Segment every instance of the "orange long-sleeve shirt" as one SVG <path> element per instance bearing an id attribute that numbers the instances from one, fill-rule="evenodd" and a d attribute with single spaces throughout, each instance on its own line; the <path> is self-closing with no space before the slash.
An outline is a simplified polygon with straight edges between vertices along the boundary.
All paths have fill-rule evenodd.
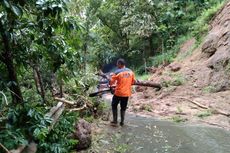
<path id="1" fill-rule="evenodd" d="M 126 68 L 120 68 L 122 69 L 118 69 L 112 77 L 110 81 L 110 85 L 116 85 L 115 91 L 114 95 L 121 97 L 127 97 L 131 96 L 131 87 L 134 83 L 135 82 L 135 78 L 134 74 L 130 69 Z"/>

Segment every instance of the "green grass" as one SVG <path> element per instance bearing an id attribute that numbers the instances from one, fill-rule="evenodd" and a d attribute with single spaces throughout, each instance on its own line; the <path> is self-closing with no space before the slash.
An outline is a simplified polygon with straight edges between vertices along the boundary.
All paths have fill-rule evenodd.
<path id="1" fill-rule="evenodd" d="M 203 92 L 206 93 L 212 93 L 216 91 L 216 88 L 214 86 L 210 85 L 211 86 L 207 86 L 202 89 Z"/>
<path id="2" fill-rule="evenodd" d="M 207 111 L 202 112 L 198 114 L 197 113 L 197 117 L 202 118 L 204 118 L 212 115 L 212 111 L 211 110 L 207 110 Z"/>
<path id="3" fill-rule="evenodd" d="M 172 82 L 170 83 L 175 86 L 179 86 L 183 84 L 184 84 L 185 80 L 184 76 L 180 74 L 176 75 L 175 75 Z"/>
<path id="4" fill-rule="evenodd" d="M 149 111 L 147 112 L 152 112 L 152 108 L 150 104 L 145 104 L 141 106 L 140 109 L 140 110 Z"/>
<path id="5" fill-rule="evenodd" d="M 144 81 L 149 79 L 151 76 L 151 74 L 145 74 L 139 75 L 141 74 L 136 74 L 135 76 L 136 80 L 140 80 Z"/>
<path id="6" fill-rule="evenodd" d="M 225 73 L 226 75 L 230 75 L 230 61 L 228 61 L 228 63 L 225 68 Z"/>
<path id="7" fill-rule="evenodd" d="M 169 73 L 167 74 L 166 72 L 166 76 L 167 75 L 173 79 L 166 81 L 163 82 L 163 86 L 167 87 L 174 86 L 179 86 L 184 84 L 186 80 L 184 76 L 182 75 L 184 74 L 176 73 Z"/>
<path id="8" fill-rule="evenodd" d="M 117 153 L 126 153 L 128 150 L 128 145 L 126 144 L 121 144 L 117 146 L 114 148 L 114 151 Z"/>
<path id="9" fill-rule="evenodd" d="M 180 117 L 182 116 L 177 115 L 175 116 L 174 116 L 170 119 L 174 120 L 172 121 L 178 123 L 185 122 L 188 120 L 185 118 Z"/>

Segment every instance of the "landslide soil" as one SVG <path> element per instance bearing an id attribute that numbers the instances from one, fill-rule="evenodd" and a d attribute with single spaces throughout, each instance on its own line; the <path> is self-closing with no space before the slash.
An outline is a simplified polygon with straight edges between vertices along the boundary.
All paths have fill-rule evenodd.
<path id="1" fill-rule="evenodd" d="M 135 114 L 147 116 L 151 116 L 162 119 L 171 120 L 177 122 L 183 122 L 207 124 L 220 127 L 227 129 L 230 129 L 230 117 L 216 112 L 216 110 L 227 114 L 230 113 L 230 72 L 229 74 L 230 66 L 230 23 L 230 2 L 228 2 L 216 15 L 210 23 L 209 32 L 202 43 L 199 46 L 194 38 L 192 38 L 181 45 L 179 53 L 175 61 L 168 66 L 162 66 L 157 68 L 153 68 L 154 72 L 148 80 L 155 82 L 159 82 L 164 85 L 163 89 L 159 91 L 151 88 L 141 87 L 135 87 L 134 92 L 130 100 L 128 111 Z M 208 108 L 206 109 L 194 104 L 193 102 L 197 103 Z M 179 67 L 179 70 L 175 72 L 172 67 Z"/>

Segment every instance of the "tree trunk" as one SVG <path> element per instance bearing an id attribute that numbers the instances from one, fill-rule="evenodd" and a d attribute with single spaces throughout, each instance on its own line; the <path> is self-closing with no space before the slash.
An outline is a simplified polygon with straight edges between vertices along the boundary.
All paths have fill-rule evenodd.
<path id="1" fill-rule="evenodd" d="M 124 38 L 125 40 L 125 49 L 128 50 L 130 46 L 129 45 L 129 39 L 127 35 L 125 34 Z"/>
<path id="2" fill-rule="evenodd" d="M 34 78 L 36 89 L 38 94 L 40 95 L 39 84 L 38 78 L 34 67 L 33 68 L 33 72 Z"/>
<path id="3" fill-rule="evenodd" d="M 5 64 L 6 64 L 8 72 L 9 82 L 10 80 L 11 84 L 9 88 L 10 88 L 11 92 L 12 99 L 14 103 L 21 103 L 23 100 L 22 94 L 20 89 L 17 77 L 16 71 L 14 66 L 13 63 L 12 57 L 9 57 Z"/>
<path id="4" fill-rule="evenodd" d="M 38 66 L 34 66 L 34 68 L 33 68 L 35 72 L 34 71 L 35 75 L 34 73 L 36 85 L 38 93 L 41 95 L 42 100 L 43 104 L 46 100 L 45 99 L 45 93 L 43 81 L 41 75 L 40 70 Z"/>
<path id="5" fill-rule="evenodd" d="M 55 86 L 55 75 L 52 71 L 50 81 L 50 88 L 52 96 L 55 97 L 56 93 Z"/>
<path id="6" fill-rule="evenodd" d="M 15 67 L 14 67 L 12 51 L 11 52 L 10 45 L 9 40 L 8 40 L 6 32 L 3 28 L 3 26 L 1 22 L 0 23 L 0 30 L 2 38 L 4 49 L 4 50 L 1 56 L 2 56 L 1 58 L 2 62 L 6 65 L 8 73 L 8 78 L 11 83 L 10 87 L 12 99 L 14 103 L 19 103 L 23 102 L 23 98 L 22 95 L 18 81 Z"/>
<path id="7" fill-rule="evenodd" d="M 160 90 L 162 88 L 161 84 L 149 81 L 140 81 L 136 80 L 136 83 L 135 81 L 134 85 L 141 86 L 152 87 L 158 89 L 156 90 Z M 89 94 L 89 97 L 92 97 L 99 96 L 105 93 L 111 92 L 112 89 L 110 88 L 107 88 L 100 90 Z"/>
<path id="8" fill-rule="evenodd" d="M 152 35 L 148 38 L 149 44 L 150 55 L 151 54 L 153 57 L 155 54 L 152 40 L 153 36 Z"/>
<path id="9" fill-rule="evenodd" d="M 134 85 L 143 86 L 156 88 L 161 89 L 162 87 L 160 83 L 157 83 L 149 81 L 142 81 L 136 80 L 136 83 L 135 81 Z"/>
<path id="10" fill-rule="evenodd" d="M 60 98 L 64 97 L 63 96 L 63 81 L 61 80 L 59 84 L 60 92 Z"/>
<path id="11" fill-rule="evenodd" d="M 83 60 L 84 67 L 84 71 L 86 74 L 87 60 L 87 54 L 88 46 L 89 32 L 89 27 L 90 29 L 89 25 L 90 23 L 89 19 L 90 21 L 89 17 L 89 13 L 87 10 L 86 15 L 86 23 L 85 28 L 86 26 L 86 32 L 84 38 L 85 36 L 84 41 L 85 41 L 83 47 L 83 51 L 84 55 L 82 56 L 84 56 L 83 58 L 84 62 Z"/>
<path id="12" fill-rule="evenodd" d="M 86 69 L 87 61 L 86 63 L 87 50 L 88 46 L 87 45 L 87 39 L 86 41 L 83 48 L 84 48 L 83 51 L 84 49 L 84 54 L 83 61 L 84 59 L 83 64 L 84 64 L 83 67 L 85 73 L 86 73 Z"/>

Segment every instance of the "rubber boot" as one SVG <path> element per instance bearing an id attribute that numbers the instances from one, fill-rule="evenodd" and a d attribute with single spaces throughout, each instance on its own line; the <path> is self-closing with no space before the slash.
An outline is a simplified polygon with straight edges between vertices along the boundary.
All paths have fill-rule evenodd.
<path id="1" fill-rule="evenodd" d="M 124 124 L 125 113 L 126 112 L 122 110 L 120 111 L 121 119 L 120 126 L 123 126 Z"/>
<path id="2" fill-rule="evenodd" d="M 116 126 L 117 124 L 117 110 L 112 110 L 113 116 L 113 122 L 112 120 L 111 125 Z"/>

